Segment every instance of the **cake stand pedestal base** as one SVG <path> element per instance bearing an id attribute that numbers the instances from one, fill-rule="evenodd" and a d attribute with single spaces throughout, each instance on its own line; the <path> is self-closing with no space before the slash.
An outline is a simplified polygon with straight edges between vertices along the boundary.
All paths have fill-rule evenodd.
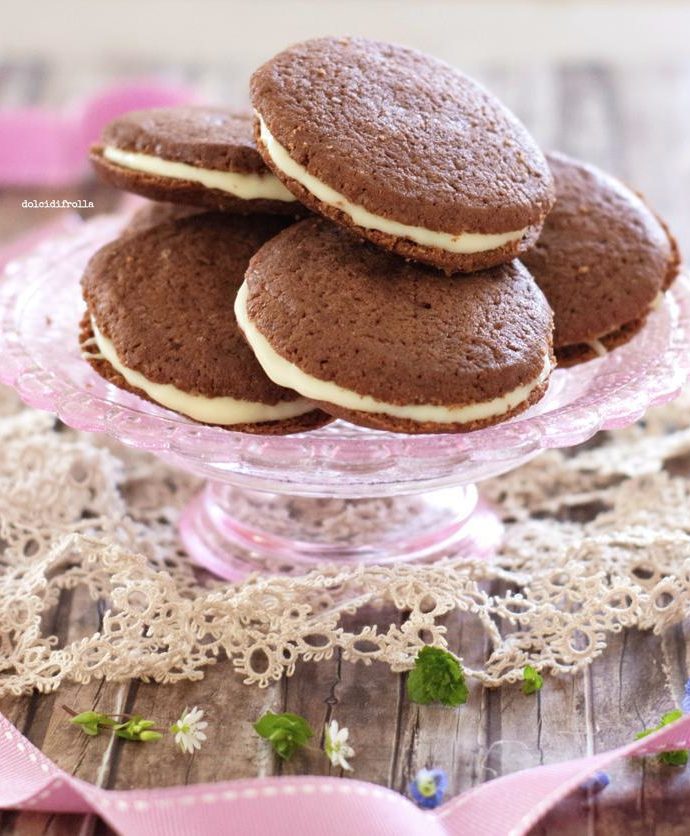
<path id="1" fill-rule="evenodd" d="M 240 580 L 253 571 L 272 574 L 302 574 L 326 562 L 339 562 L 348 565 L 366 563 L 382 565 L 399 562 L 432 561 L 447 556 L 489 557 L 496 549 L 502 537 L 502 525 L 495 513 L 479 499 L 475 485 L 437 490 L 414 495 L 376 498 L 316 498 L 243 489 L 215 481 L 209 481 L 184 510 L 180 522 L 181 538 L 190 556 L 198 565 L 227 580 Z"/>

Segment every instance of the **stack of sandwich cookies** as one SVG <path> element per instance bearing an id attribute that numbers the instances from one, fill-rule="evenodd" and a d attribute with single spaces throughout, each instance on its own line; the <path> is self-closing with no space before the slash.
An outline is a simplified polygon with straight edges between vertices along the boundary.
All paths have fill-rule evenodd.
<path id="1" fill-rule="evenodd" d="M 410 49 L 358 38 L 322 38 L 299 44 L 280 53 L 255 72 L 251 80 L 251 99 L 256 113 L 256 144 L 268 167 L 300 201 L 314 211 L 382 247 L 450 273 L 474 271 L 507 262 L 531 247 L 555 198 L 552 177 L 542 152 L 517 118 L 483 88 L 447 64 Z"/>
<path id="2" fill-rule="evenodd" d="M 565 365 L 591 359 L 625 342 L 640 328 L 678 271 L 679 253 L 666 227 L 634 193 L 594 168 L 556 154 L 545 157 L 521 123 L 482 87 L 446 64 L 407 48 L 356 38 L 320 38 L 287 49 L 256 70 L 250 83 L 254 117 L 209 107 L 156 109 L 131 113 L 110 123 L 91 155 L 97 173 L 110 184 L 153 199 L 132 218 L 119 239 L 93 256 L 82 282 L 87 308 L 81 335 L 84 357 L 108 381 L 203 423 L 254 433 L 287 433 L 319 427 L 335 417 L 376 429 L 408 433 L 466 432 L 511 419 L 544 396 L 556 360 Z"/>
<path id="3" fill-rule="evenodd" d="M 304 208 L 265 166 L 255 147 L 250 116 L 212 107 L 175 107 L 132 112 L 113 121 L 105 128 L 100 143 L 91 149 L 91 160 L 99 176 L 107 183 L 157 201 L 167 201 L 241 213 L 275 213 L 293 215 L 305 214 Z"/>
<path id="4" fill-rule="evenodd" d="M 525 268 L 517 261 L 458 279 L 442 276 L 429 267 L 404 261 L 319 218 L 296 223 L 265 244 L 251 261 L 235 304 L 236 318 L 262 368 L 275 383 L 296 390 L 333 415 L 371 428 L 408 433 L 460 432 L 478 429 L 513 417 L 540 398 L 545 391 L 553 361 L 551 354 L 552 315 L 547 301 Z"/>
<path id="5" fill-rule="evenodd" d="M 549 154 L 548 159 L 555 178 L 557 197 L 556 205 L 547 218 L 539 242 L 521 258 L 544 292 L 554 312 L 554 348 L 559 365 L 568 366 L 600 356 L 630 340 L 644 324 L 649 314 L 679 272 L 678 249 L 670 233 L 639 197 L 618 181 L 594 167 L 560 154 Z"/>
<path id="6" fill-rule="evenodd" d="M 259 434 L 298 432 L 324 425 L 331 419 L 308 400 L 268 380 L 242 336 L 233 316 L 233 303 L 251 256 L 286 224 L 278 217 L 204 213 L 155 226 L 142 232 L 125 236 L 103 247 L 91 258 L 81 282 L 87 310 L 82 323 L 81 342 L 84 356 L 101 376 L 123 389 L 203 423 Z"/>

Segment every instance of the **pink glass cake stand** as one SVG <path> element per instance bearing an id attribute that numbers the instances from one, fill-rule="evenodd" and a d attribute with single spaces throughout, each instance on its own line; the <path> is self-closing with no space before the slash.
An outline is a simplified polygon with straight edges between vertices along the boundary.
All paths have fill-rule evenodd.
<path id="1" fill-rule="evenodd" d="M 81 357 L 76 337 L 83 308 L 78 280 L 91 253 L 118 233 L 123 217 L 104 216 L 79 225 L 41 244 L 34 252 L 10 264 L 0 285 L 0 381 L 14 387 L 26 404 L 55 413 L 67 426 L 107 434 L 127 445 L 153 452 L 175 465 L 208 480 L 183 513 L 179 532 L 192 559 L 221 576 L 235 580 L 250 571 L 303 572 L 323 562 L 368 563 L 435 559 L 450 554 L 489 555 L 501 538 L 501 527 L 495 514 L 478 499 L 476 482 L 511 470 L 546 449 L 580 444 L 602 429 L 619 428 L 638 420 L 650 406 L 673 399 L 684 385 L 690 366 L 690 279 L 683 275 L 634 340 L 611 354 L 571 369 L 555 370 L 546 396 L 527 412 L 504 424 L 467 434 L 408 436 L 361 429 L 339 421 L 311 433 L 280 437 L 249 435 L 201 425 L 122 391 L 102 380 Z"/>

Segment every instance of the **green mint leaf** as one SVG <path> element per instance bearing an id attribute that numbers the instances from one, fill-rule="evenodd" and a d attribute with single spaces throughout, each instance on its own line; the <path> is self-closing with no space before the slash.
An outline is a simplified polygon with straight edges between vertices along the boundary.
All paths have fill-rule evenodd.
<path id="1" fill-rule="evenodd" d="M 525 695 L 530 695 L 535 693 L 541 689 L 543 685 L 543 678 L 535 668 L 527 664 L 523 669 L 523 681 L 522 690 Z"/>
<path id="2" fill-rule="evenodd" d="M 680 750 L 673 750 L 659 754 L 657 758 L 660 763 L 667 765 L 679 767 L 684 767 L 688 764 L 690 753 L 688 750 L 682 749 Z M 683 717 L 683 711 L 680 709 L 674 709 L 663 714 L 659 723 L 655 727 L 638 732 L 635 736 L 635 740 L 643 738 L 657 731 Z"/>
<path id="3" fill-rule="evenodd" d="M 290 713 L 277 714 L 267 711 L 253 726 L 256 732 L 270 743 L 278 755 L 285 760 L 289 759 L 297 749 L 302 747 L 313 737 L 313 731 L 307 721 L 301 716 Z"/>
<path id="4" fill-rule="evenodd" d="M 437 702 L 454 707 L 467 702 L 469 693 L 461 664 L 452 654 L 445 650 L 431 646 L 425 646 L 419 652 L 416 658 L 414 667 L 408 675 L 407 684 L 407 694 L 411 701 L 422 704 Z"/>

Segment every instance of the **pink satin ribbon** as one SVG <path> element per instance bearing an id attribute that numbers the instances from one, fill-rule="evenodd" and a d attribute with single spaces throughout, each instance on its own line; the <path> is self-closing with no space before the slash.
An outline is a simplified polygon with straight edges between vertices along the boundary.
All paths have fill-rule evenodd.
<path id="1" fill-rule="evenodd" d="M 115 85 L 91 97 L 60 110 L 51 110 L 40 107 L 26 107 L 0 110 L 0 184 L 6 186 L 23 186 L 58 187 L 74 184 L 86 173 L 88 148 L 99 136 L 103 127 L 110 121 L 125 112 L 136 109 L 190 103 L 196 99 L 194 92 L 187 86 L 148 80 Z M 27 193 L 26 198 L 36 197 Z"/>
<path id="2" fill-rule="evenodd" d="M 513 773 L 469 790 L 434 811 L 424 811 L 392 790 L 347 778 L 307 777 L 264 778 L 149 790 L 116 791 L 100 789 L 61 770 L 29 742 L 4 716 L 0 714 L 0 807 L 58 813 L 96 813 L 118 832 L 130 836 L 209 836 L 228 832 L 252 836 L 349 836 L 355 832 L 375 836 L 451 836 L 521 836 L 595 771 L 604 769 L 620 758 L 655 754 L 662 751 L 690 747 L 690 715 L 648 737 L 609 752 Z M 167 745 L 160 743 L 128 745 Z"/>

